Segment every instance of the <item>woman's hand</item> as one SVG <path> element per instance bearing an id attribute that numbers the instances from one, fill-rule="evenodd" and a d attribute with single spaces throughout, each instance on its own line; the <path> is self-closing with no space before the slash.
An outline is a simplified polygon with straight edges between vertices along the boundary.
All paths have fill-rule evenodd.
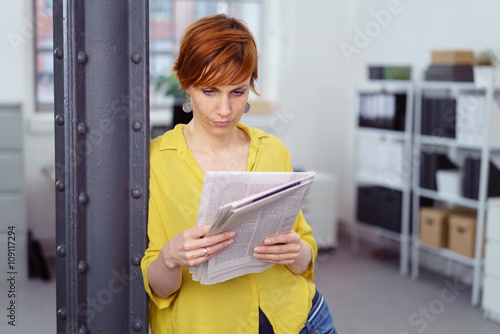
<path id="1" fill-rule="evenodd" d="M 256 246 L 254 249 L 254 257 L 264 262 L 286 265 L 291 272 L 295 274 L 303 274 L 307 269 L 312 258 L 312 254 L 309 246 L 301 240 L 300 235 L 293 231 L 288 233 L 266 238 L 263 245 Z"/>
<path id="2" fill-rule="evenodd" d="M 180 287 L 182 283 L 182 267 L 189 267 L 196 266 L 208 260 L 215 255 L 234 242 L 234 232 L 230 231 L 205 237 L 211 225 L 205 225 L 201 227 L 194 227 L 179 233 L 170 240 L 164 244 L 159 255 L 151 264 L 148 269 L 147 275 L 149 284 L 154 293 L 161 298 L 167 298 L 177 291 Z"/>
<path id="3" fill-rule="evenodd" d="M 229 231 L 205 237 L 211 225 L 205 225 L 200 227 L 194 227 L 186 230 L 176 235 L 164 245 L 161 251 L 160 256 L 167 267 L 171 269 L 178 267 L 194 267 L 208 260 L 220 252 L 225 248 L 233 243 L 234 231 Z"/>

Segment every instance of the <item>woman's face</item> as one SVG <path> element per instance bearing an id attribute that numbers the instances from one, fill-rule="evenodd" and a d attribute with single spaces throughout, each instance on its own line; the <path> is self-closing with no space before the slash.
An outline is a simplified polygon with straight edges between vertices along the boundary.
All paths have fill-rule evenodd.
<path id="1" fill-rule="evenodd" d="M 240 120 L 249 97 L 250 83 L 250 77 L 244 82 L 234 85 L 207 87 L 190 87 L 185 91 L 190 95 L 193 112 L 193 122 L 204 127 L 208 132 L 220 134 L 234 129 Z"/>

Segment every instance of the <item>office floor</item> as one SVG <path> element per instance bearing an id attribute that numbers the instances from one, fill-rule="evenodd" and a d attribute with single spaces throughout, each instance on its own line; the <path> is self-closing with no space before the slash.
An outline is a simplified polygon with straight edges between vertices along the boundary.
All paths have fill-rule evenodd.
<path id="1" fill-rule="evenodd" d="M 470 289 L 436 274 L 422 272 L 420 280 L 416 282 L 398 275 L 398 259 L 384 260 L 372 257 L 372 247 L 363 244 L 358 255 L 351 254 L 348 240 L 340 239 L 341 246 L 333 253 L 321 252 L 316 263 L 316 283 L 328 302 L 339 334 L 469 334 L 496 334 L 500 332 L 500 324 L 483 319 L 482 310 L 470 307 Z M 5 315 L 0 316 L 0 334 L 55 334 L 55 281 L 45 282 L 38 280 L 32 280 L 18 283 L 19 294 L 16 327 L 7 325 Z M 1 301 L 5 300 L 6 282 L 0 282 Z"/>

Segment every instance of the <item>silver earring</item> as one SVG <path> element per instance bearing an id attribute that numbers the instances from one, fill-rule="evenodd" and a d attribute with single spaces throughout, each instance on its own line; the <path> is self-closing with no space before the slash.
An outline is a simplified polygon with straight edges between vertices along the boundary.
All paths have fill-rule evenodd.
<path id="1" fill-rule="evenodd" d="M 191 101 L 189 98 L 183 103 L 182 108 L 182 109 L 185 113 L 189 113 L 192 112 L 192 108 Z"/>
<path id="2" fill-rule="evenodd" d="M 251 107 L 249 103 L 246 103 L 244 110 L 244 113 L 248 113 L 249 112 Z"/>

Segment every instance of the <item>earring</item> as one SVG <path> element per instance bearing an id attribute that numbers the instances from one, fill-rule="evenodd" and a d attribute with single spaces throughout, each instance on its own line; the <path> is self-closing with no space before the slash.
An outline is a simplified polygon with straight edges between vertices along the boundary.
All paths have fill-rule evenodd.
<path id="1" fill-rule="evenodd" d="M 182 109 L 185 113 L 189 113 L 193 111 L 192 110 L 191 100 L 188 98 L 182 105 Z"/>
<path id="2" fill-rule="evenodd" d="M 244 110 L 244 113 L 248 113 L 249 112 L 251 107 L 249 103 L 246 103 Z"/>

